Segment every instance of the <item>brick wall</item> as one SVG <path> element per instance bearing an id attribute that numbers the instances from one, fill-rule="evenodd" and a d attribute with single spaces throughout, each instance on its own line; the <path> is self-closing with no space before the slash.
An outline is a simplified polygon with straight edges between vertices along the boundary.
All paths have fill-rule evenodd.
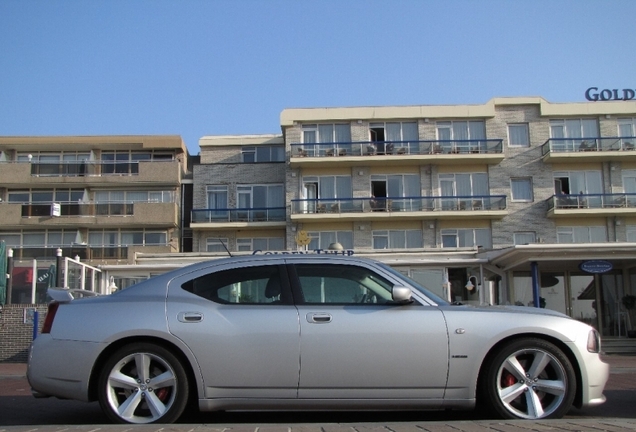
<path id="1" fill-rule="evenodd" d="M 25 309 L 37 309 L 39 316 L 38 322 L 40 331 L 48 305 L 14 304 L 10 305 L 4 305 L 0 311 L 0 362 L 13 363 L 17 363 L 26 362 L 28 358 L 28 350 L 33 337 L 33 325 L 31 322 L 25 323 L 24 317 Z"/>

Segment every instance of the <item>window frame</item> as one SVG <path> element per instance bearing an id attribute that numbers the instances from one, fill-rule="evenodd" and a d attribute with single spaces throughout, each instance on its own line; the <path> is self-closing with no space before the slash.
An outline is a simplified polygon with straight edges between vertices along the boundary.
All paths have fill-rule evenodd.
<path id="1" fill-rule="evenodd" d="M 526 148 L 531 146 L 530 144 L 529 123 L 508 123 L 507 127 L 508 137 L 508 146 L 514 148 Z M 524 143 L 517 143 L 512 141 L 513 135 L 511 132 L 511 128 L 517 128 L 519 127 L 523 127 L 524 131 L 523 135 L 526 142 Z"/>
<path id="2" fill-rule="evenodd" d="M 511 202 L 534 202 L 533 183 L 533 179 L 530 175 L 526 177 L 510 177 L 510 190 Z M 516 182 L 520 182 L 524 180 L 527 182 L 530 198 L 518 198 L 520 199 L 515 198 L 513 183 Z"/>

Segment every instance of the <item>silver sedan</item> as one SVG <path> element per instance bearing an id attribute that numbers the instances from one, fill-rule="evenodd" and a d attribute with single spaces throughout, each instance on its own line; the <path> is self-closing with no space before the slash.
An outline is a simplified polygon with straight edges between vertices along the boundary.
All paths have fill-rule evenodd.
<path id="1" fill-rule="evenodd" d="M 603 391 L 610 367 L 599 359 L 600 337 L 595 329 L 554 311 L 521 307 L 475 307 L 450 304 L 385 264 L 357 258 L 314 255 L 265 255 L 212 260 L 167 273 L 111 295 L 76 299 L 63 290 L 54 290 L 42 333 L 32 343 L 27 374 L 35 397 L 51 396 L 97 402 L 113 422 L 130 423 L 176 422 L 190 403 L 202 410 L 366 410 L 472 409 L 477 405 L 498 417 L 526 419 L 559 418 L 573 407 L 595 406 L 604 402 Z"/>

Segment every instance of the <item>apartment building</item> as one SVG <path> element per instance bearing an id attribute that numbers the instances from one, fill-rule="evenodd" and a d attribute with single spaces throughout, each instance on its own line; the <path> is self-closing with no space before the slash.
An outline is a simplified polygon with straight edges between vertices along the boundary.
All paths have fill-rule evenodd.
<path id="1" fill-rule="evenodd" d="M 287 221 L 285 195 L 286 171 L 286 160 L 285 145 L 281 135 L 245 135 L 241 136 L 208 136 L 200 139 L 200 163 L 193 167 L 193 205 L 191 225 L 193 233 L 193 252 L 217 252 L 227 254 L 226 249 L 230 251 L 280 251 L 286 249 L 286 235 Z"/>
<path id="2" fill-rule="evenodd" d="M 624 335 L 627 326 L 620 298 L 636 287 L 636 106 L 635 102 L 601 102 L 554 104 L 537 97 L 525 98 L 496 98 L 483 105 L 284 109 L 280 117 L 289 161 L 285 196 L 289 207 L 287 249 L 297 249 L 298 232 L 310 239 L 309 249 L 327 249 L 335 241 L 347 249 L 383 260 L 449 300 L 470 303 L 540 304 L 600 327 L 605 335 Z M 600 259 L 603 273 L 592 265 Z"/>
<path id="3" fill-rule="evenodd" d="M 41 136 L 35 137 L 0 137 L 0 239 L 12 250 L 16 266 L 16 276 L 13 281 L 13 302 L 29 302 L 35 281 L 47 270 L 33 268 L 30 263 L 35 260 L 55 259 L 58 248 L 65 257 L 72 257 L 94 266 L 106 264 L 129 264 L 134 262 L 135 254 L 142 251 L 160 253 L 181 252 L 183 217 L 182 211 L 185 207 L 189 218 L 189 204 L 182 205 L 182 186 L 187 176 L 188 153 L 180 136 Z M 37 289 L 43 293 L 46 289 L 46 283 Z"/>

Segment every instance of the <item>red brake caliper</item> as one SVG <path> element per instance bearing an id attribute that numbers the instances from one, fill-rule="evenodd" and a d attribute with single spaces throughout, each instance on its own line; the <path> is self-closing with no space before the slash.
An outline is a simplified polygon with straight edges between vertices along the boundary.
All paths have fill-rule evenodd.
<path id="1" fill-rule="evenodd" d="M 517 379 L 510 373 L 506 371 L 502 374 L 501 384 L 502 382 L 502 387 L 505 388 L 513 385 L 517 383 Z"/>

